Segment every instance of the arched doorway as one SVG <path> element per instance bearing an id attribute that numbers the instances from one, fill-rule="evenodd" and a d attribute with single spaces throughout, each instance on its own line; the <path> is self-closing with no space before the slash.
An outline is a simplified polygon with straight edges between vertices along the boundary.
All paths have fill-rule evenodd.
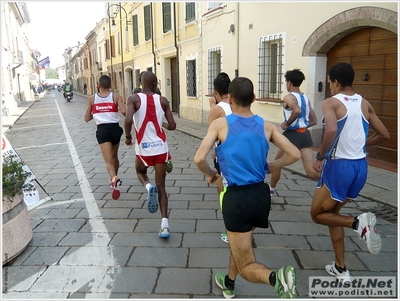
<path id="1" fill-rule="evenodd" d="M 377 147 L 368 149 L 369 157 L 378 159 L 378 163 L 371 164 L 381 167 L 385 166 L 386 162 L 393 163 L 390 167 L 386 167 L 390 170 L 397 170 L 397 49 L 397 12 L 384 8 L 368 6 L 346 10 L 334 16 L 318 27 L 305 42 L 302 55 L 310 57 L 316 64 L 315 73 L 321 75 L 335 63 L 341 61 L 351 63 L 356 70 L 356 78 L 354 82 L 354 90 L 372 103 L 377 113 L 391 133 L 391 139 Z M 314 108 L 321 105 L 319 103 L 315 103 Z M 364 77 L 367 72 L 368 74 L 365 82 Z M 314 95 L 316 99 L 319 95 Z"/>
<path id="2" fill-rule="evenodd" d="M 397 107 L 398 103 L 397 98 L 397 35 L 387 30 L 380 28 L 373 27 L 359 30 L 344 37 L 331 48 L 327 54 L 327 70 L 336 63 L 341 62 L 346 62 L 352 65 L 355 71 L 355 78 L 353 84 L 353 89 L 369 101 L 374 108 L 378 116 L 389 130 L 391 136 L 390 140 L 384 142 L 377 146 L 368 147 L 367 150 L 369 157 L 397 164 L 397 134 L 398 136 L 397 121 L 398 114 Z M 326 88 L 326 97 L 330 97 L 330 90 Z"/>

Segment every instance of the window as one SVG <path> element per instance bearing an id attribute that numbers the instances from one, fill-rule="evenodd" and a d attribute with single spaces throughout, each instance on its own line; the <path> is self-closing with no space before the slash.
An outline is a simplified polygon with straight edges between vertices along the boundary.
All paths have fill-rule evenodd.
<path id="1" fill-rule="evenodd" d="M 171 30 L 171 3 L 169 2 L 163 2 L 162 5 L 163 26 L 163 32 L 165 33 Z"/>
<path id="2" fill-rule="evenodd" d="M 151 16 L 150 5 L 146 5 L 148 6 L 144 6 L 144 18 L 145 36 L 145 40 L 147 41 L 151 39 Z"/>
<path id="3" fill-rule="evenodd" d="M 221 2 L 208 2 L 207 5 L 208 11 L 211 10 L 212 10 L 221 6 L 222 6 L 223 3 Z"/>
<path id="4" fill-rule="evenodd" d="M 280 100 L 283 92 L 283 57 L 284 59 L 283 50 L 283 34 L 274 34 L 276 35 L 265 36 L 260 38 L 259 47 L 259 55 L 258 62 L 259 73 L 258 78 L 259 90 L 258 92 L 259 98 L 266 98 Z"/>
<path id="5" fill-rule="evenodd" d="M 116 56 L 115 53 L 115 37 L 114 35 L 110 37 L 111 51 L 111 57 L 115 57 Z"/>
<path id="6" fill-rule="evenodd" d="M 213 82 L 216 77 L 221 71 L 221 66 L 222 62 L 221 57 L 221 47 L 217 47 L 208 50 L 208 94 L 213 94 L 213 90 L 214 90 L 213 86 Z"/>
<path id="7" fill-rule="evenodd" d="M 105 43 L 106 59 L 110 59 L 110 41 L 108 38 Z"/>
<path id="8" fill-rule="evenodd" d="M 185 17 L 186 23 L 187 23 L 191 22 L 195 20 L 195 2 L 189 2 L 185 3 L 185 11 L 186 19 Z"/>
<path id="9" fill-rule="evenodd" d="M 197 97 L 196 75 L 196 60 L 194 59 L 190 60 L 187 60 L 186 63 L 186 78 L 187 96 Z"/>
<path id="10" fill-rule="evenodd" d="M 140 87 L 140 69 L 135 69 L 135 87 Z"/>
<path id="11" fill-rule="evenodd" d="M 133 45 L 135 46 L 139 44 L 139 36 L 138 31 L 139 33 L 138 26 L 138 15 L 136 14 L 132 16 L 132 20 L 133 34 Z"/>

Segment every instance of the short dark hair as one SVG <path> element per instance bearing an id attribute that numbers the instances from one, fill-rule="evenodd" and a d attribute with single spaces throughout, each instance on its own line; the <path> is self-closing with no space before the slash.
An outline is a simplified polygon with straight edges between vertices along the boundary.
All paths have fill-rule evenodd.
<path id="1" fill-rule="evenodd" d="M 336 79 L 342 87 L 351 87 L 355 76 L 355 73 L 353 68 L 350 64 L 343 62 L 341 62 L 336 64 L 329 69 L 328 74 L 330 81 L 334 82 Z"/>
<path id="2" fill-rule="evenodd" d="M 229 86 L 228 92 L 237 104 L 243 107 L 247 107 L 251 105 L 254 95 L 254 89 L 253 84 L 250 79 L 243 77 L 237 77 L 232 80 L 232 81 Z"/>
<path id="3" fill-rule="evenodd" d="M 110 77 L 106 75 L 102 75 L 99 79 L 99 85 L 103 88 L 105 89 L 109 89 L 111 86 L 111 79 Z"/>
<path id="4" fill-rule="evenodd" d="M 299 70 L 301 69 L 294 69 L 292 70 L 288 70 L 285 74 L 285 79 L 286 81 L 290 81 L 294 87 L 300 87 L 300 86 L 305 79 L 305 75 Z"/>
<path id="5" fill-rule="evenodd" d="M 214 88 L 220 95 L 224 95 L 228 93 L 228 88 L 231 82 L 230 78 L 229 77 L 225 72 L 220 72 L 214 80 L 213 83 Z"/>

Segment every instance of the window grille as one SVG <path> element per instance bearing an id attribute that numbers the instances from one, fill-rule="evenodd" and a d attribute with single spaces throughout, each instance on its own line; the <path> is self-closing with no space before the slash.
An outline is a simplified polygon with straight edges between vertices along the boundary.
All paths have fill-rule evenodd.
<path id="1" fill-rule="evenodd" d="M 221 55 L 221 47 L 216 47 L 218 48 L 209 49 L 208 52 L 208 94 L 213 94 L 214 87 L 213 86 L 213 82 L 216 77 L 221 71 L 222 58 Z"/>
<path id="2" fill-rule="evenodd" d="M 191 22 L 195 20 L 195 2 L 189 2 L 185 3 L 185 13 L 186 17 L 185 19 L 186 23 L 187 23 Z"/>
<path id="3" fill-rule="evenodd" d="M 151 39 L 151 18 L 150 9 L 150 5 L 146 5 L 148 6 L 144 6 L 144 18 L 145 36 L 145 40 L 147 41 Z"/>
<path id="4" fill-rule="evenodd" d="M 194 59 L 192 60 L 187 60 L 186 63 L 186 78 L 187 96 L 197 97 L 196 76 L 196 60 Z"/>
<path id="5" fill-rule="evenodd" d="M 162 5 L 163 24 L 163 32 L 165 33 L 171 30 L 171 3 L 169 2 L 163 2 Z"/>
<path id="6" fill-rule="evenodd" d="M 258 94 L 258 98 L 264 98 L 281 100 L 283 85 L 283 46 L 283 38 L 282 34 L 267 36 L 260 38 L 259 47 L 259 68 L 258 81 L 259 87 Z"/>

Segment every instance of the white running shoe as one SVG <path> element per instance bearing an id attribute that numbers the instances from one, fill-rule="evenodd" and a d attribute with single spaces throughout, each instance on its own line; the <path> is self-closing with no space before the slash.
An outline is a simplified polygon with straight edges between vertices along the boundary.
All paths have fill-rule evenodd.
<path id="1" fill-rule="evenodd" d="M 165 227 L 161 229 L 160 230 L 158 234 L 159 237 L 162 238 L 168 238 L 170 237 L 169 228 L 167 227 Z"/>
<path id="2" fill-rule="evenodd" d="M 335 262 L 332 262 L 332 263 L 325 266 L 326 271 L 331 275 L 337 277 L 341 282 L 346 283 L 351 283 L 351 278 L 349 270 L 343 271 L 345 272 L 340 272 L 336 269 L 335 264 Z"/>
<path id="3" fill-rule="evenodd" d="M 360 214 L 357 218 L 359 221 L 358 229 L 354 231 L 356 231 L 361 239 L 365 241 L 368 249 L 371 254 L 375 255 L 379 253 L 381 249 L 382 244 L 380 235 L 376 228 L 376 215 L 370 212 Z"/>

